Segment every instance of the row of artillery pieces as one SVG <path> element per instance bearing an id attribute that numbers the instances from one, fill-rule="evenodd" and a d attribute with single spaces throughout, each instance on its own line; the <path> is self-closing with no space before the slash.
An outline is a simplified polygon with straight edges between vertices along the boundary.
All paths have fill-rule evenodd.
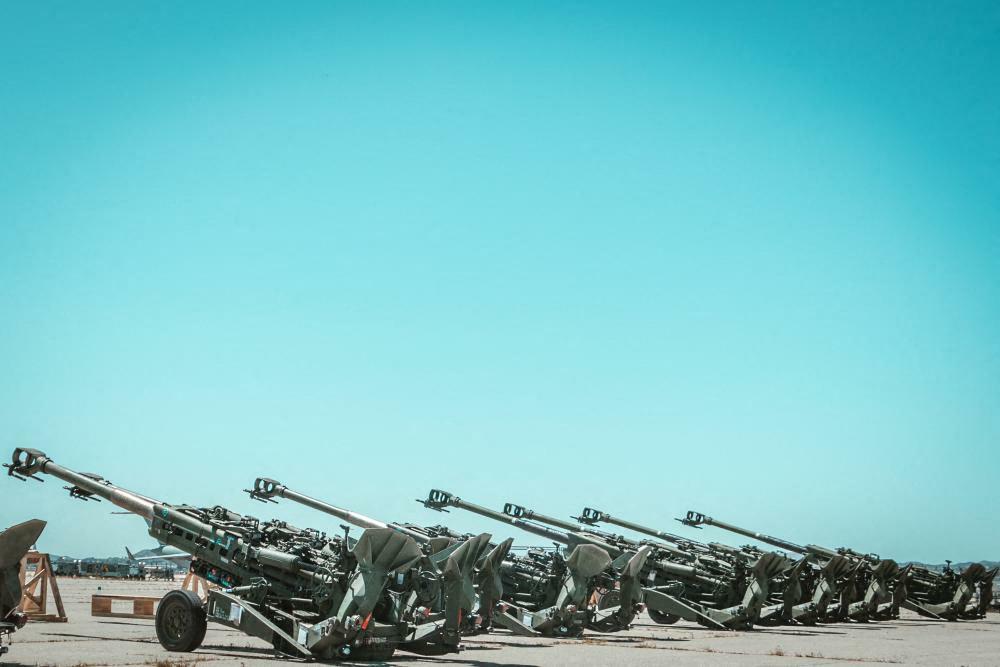
<path id="1" fill-rule="evenodd" d="M 156 605 L 155 624 L 158 641 L 169 651 L 193 651 L 202 643 L 209 620 L 260 638 L 285 655 L 311 659 L 387 659 L 397 649 L 424 655 L 458 652 L 462 637 L 501 628 L 524 636 L 579 637 L 588 632 L 610 633 L 628 629 L 643 611 L 656 623 L 671 624 L 683 619 L 714 629 L 748 630 L 756 626 L 874 621 L 897 618 L 902 607 L 929 618 L 950 621 L 983 618 L 992 601 L 992 583 L 997 571 L 975 563 L 960 571 L 936 571 L 846 549 L 805 546 L 749 531 L 692 511 L 681 521 L 688 526 L 713 525 L 770 545 L 776 550 L 701 542 L 633 523 L 588 507 L 572 523 L 509 503 L 497 512 L 437 489 L 420 502 L 432 510 L 466 510 L 556 543 L 559 549 L 514 549 L 512 539 L 495 542 L 490 534 L 468 534 L 443 526 L 384 522 L 307 496 L 271 479 L 258 477 L 248 494 L 260 502 L 294 501 L 361 529 L 331 534 L 277 520 L 260 520 L 219 506 L 204 508 L 171 504 L 122 488 L 96 474 L 76 472 L 61 466 L 38 450 L 17 448 L 7 469 L 12 478 L 41 480 L 48 475 L 64 481 L 72 498 L 107 501 L 146 520 L 151 537 L 192 557 L 191 572 L 215 585 L 204 598 L 188 590 L 169 591 Z M 616 526 L 644 536 L 632 539 L 597 526 Z"/>

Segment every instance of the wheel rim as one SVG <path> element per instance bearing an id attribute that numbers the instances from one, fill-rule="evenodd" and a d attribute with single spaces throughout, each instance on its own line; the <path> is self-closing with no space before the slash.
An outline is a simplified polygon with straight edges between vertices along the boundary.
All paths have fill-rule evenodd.
<path id="1" fill-rule="evenodd" d="M 186 631 L 190 623 L 190 616 L 184 608 L 178 604 L 173 604 L 165 610 L 163 626 L 168 637 L 174 640 L 180 639 Z"/>

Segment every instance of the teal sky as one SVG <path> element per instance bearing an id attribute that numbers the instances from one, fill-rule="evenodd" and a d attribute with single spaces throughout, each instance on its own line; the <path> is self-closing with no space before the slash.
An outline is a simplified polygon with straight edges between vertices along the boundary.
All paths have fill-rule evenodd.
<path id="1" fill-rule="evenodd" d="M 434 485 L 494 507 L 509 499 L 563 517 L 588 505 L 696 537 L 723 538 L 723 533 L 689 531 L 671 520 L 690 508 L 794 540 L 930 561 L 1000 558 L 996 517 L 1000 455 L 1000 4 L 984 2 L 691 3 L 304 3 L 4 2 L 0 12 L 0 444 L 41 448 L 59 462 L 174 503 L 215 504 L 337 531 L 337 523 L 301 508 L 253 504 L 239 492 L 262 473 L 318 497 L 383 519 L 435 522 L 507 536 L 505 528 L 465 514 L 435 515 L 412 502 Z M 151 543 L 140 520 L 108 515 L 109 506 L 71 501 L 53 480 L 45 485 L 0 481 L 0 527 L 38 515 L 51 522 L 40 547 L 57 553 L 102 554 Z"/>

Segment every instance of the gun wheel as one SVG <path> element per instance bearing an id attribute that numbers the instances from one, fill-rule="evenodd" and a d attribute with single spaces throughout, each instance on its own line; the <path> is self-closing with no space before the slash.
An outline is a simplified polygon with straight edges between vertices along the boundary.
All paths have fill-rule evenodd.
<path id="1" fill-rule="evenodd" d="M 599 600 L 597 605 L 600 610 L 606 609 L 610 607 L 616 606 L 621 604 L 621 595 L 619 590 L 609 590 L 602 595 Z"/>
<path id="2" fill-rule="evenodd" d="M 577 638 L 582 637 L 585 631 L 585 628 L 581 626 L 573 626 L 569 627 L 565 626 L 558 626 L 551 631 L 548 636 L 564 638 Z"/>
<path id="3" fill-rule="evenodd" d="M 200 598 L 192 592 L 184 590 L 175 590 L 167 593 L 161 600 L 157 608 L 155 619 L 155 627 L 158 640 L 166 650 L 176 652 L 189 652 L 198 648 L 204 639 L 207 628 L 206 612 Z"/>
<path id="4" fill-rule="evenodd" d="M 342 647 L 339 653 L 338 657 L 342 659 L 346 659 L 369 662 L 380 662 L 390 660 L 394 654 L 396 647 L 393 643 L 385 646 Z"/>
<path id="5" fill-rule="evenodd" d="M 647 613 L 653 621 L 659 624 L 665 624 L 669 625 L 675 623 L 679 620 L 679 616 L 672 614 L 661 612 L 655 609 L 647 608 Z"/>

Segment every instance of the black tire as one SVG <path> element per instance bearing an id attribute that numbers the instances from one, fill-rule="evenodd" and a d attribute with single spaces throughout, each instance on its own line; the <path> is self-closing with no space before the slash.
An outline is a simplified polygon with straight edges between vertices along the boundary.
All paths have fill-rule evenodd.
<path id="1" fill-rule="evenodd" d="M 193 647 L 189 650 L 194 651 L 201 646 L 204 640 L 207 630 L 207 619 L 199 624 L 199 630 L 194 642 Z M 199 599 L 202 618 L 206 618 L 206 613 L 204 607 L 204 602 Z"/>
<path id="2" fill-rule="evenodd" d="M 680 617 L 676 615 L 662 612 L 651 608 L 647 608 L 647 612 L 651 619 L 656 623 L 670 625 L 676 623 Z"/>
<path id="3" fill-rule="evenodd" d="M 597 606 L 599 610 L 603 610 L 613 606 L 621 605 L 621 593 L 617 590 L 609 590 L 602 595 L 598 601 Z"/>
<path id="4" fill-rule="evenodd" d="M 370 662 L 382 662 L 390 660 L 394 654 L 396 647 L 395 643 L 381 646 L 374 646 L 352 647 L 348 645 L 337 652 L 337 658 L 347 660 Z"/>
<path id="5" fill-rule="evenodd" d="M 568 632 L 561 636 L 569 638 L 579 638 L 583 636 L 585 631 L 585 627 L 581 626 L 575 626 L 569 629 Z"/>
<path id="6" fill-rule="evenodd" d="M 166 650 L 174 652 L 189 652 L 198 648 L 204 639 L 207 628 L 206 613 L 201 599 L 191 591 L 183 590 L 174 590 L 167 593 L 159 602 L 155 618 L 155 627 L 158 640 Z"/>

